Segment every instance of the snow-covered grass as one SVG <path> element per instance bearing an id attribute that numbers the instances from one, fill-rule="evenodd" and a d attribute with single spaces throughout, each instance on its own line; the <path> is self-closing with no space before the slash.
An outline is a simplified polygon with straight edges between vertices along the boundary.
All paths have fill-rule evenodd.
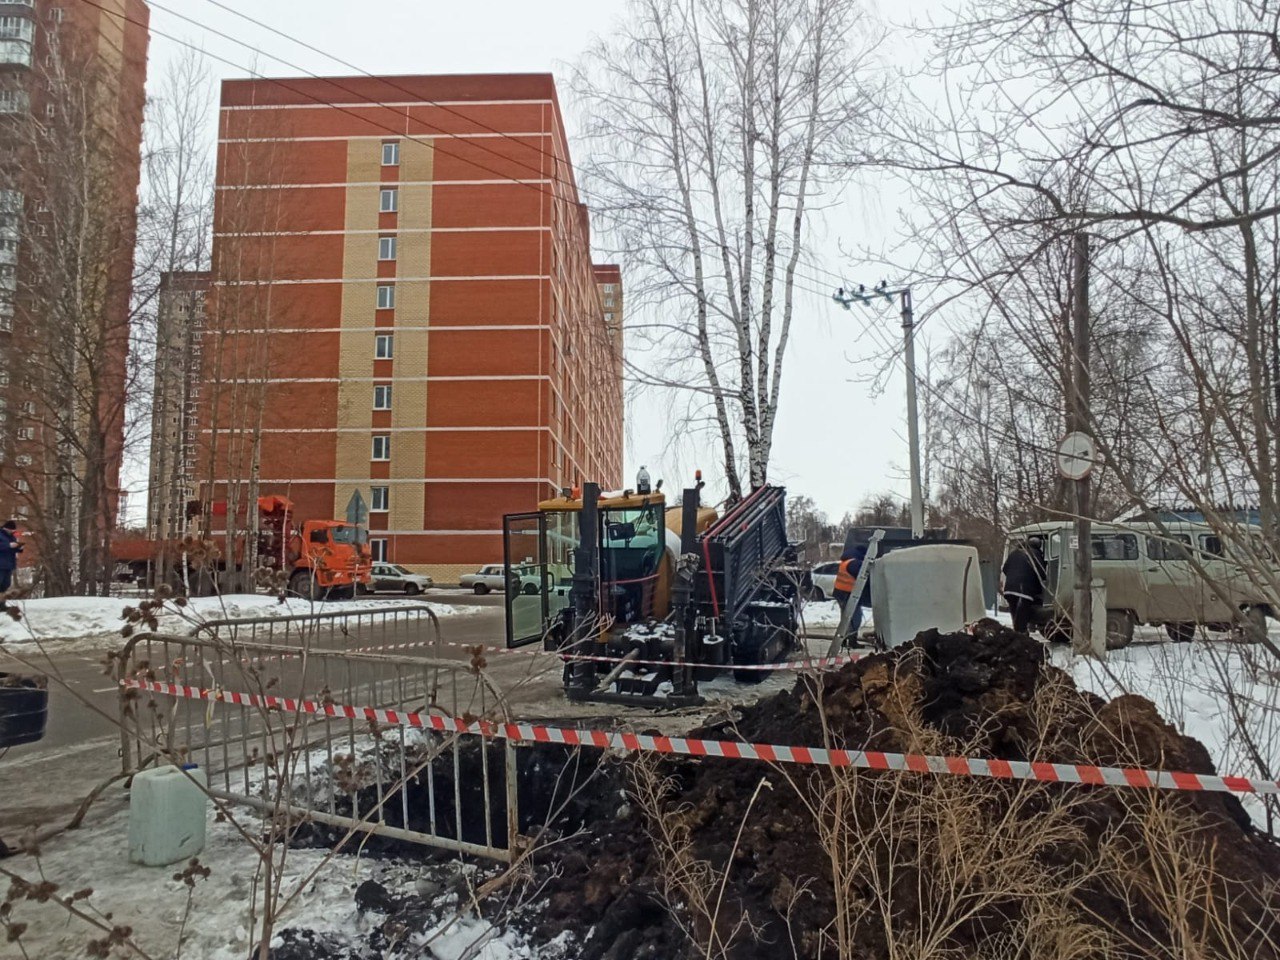
<path id="1" fill-rule="evenodd" d="M 152 957 L 177 957 L 179 932 L 185 926 L 181 956 L 203 960 L 242 960 L 250 955 L 252 931 L 249 912 L 260 858 L 228 821 L 210 821 L 206 846 L 197 858 L 212 871 L 207 879 L 197 881 L 187 910 L 187 888 L 172 877 L 186 867 L 185 862 L 166 867 L 146 867 L 128 863 L 128 810 L 118 795 L 104 803 L 113 810 L 108 816 L 94 815 L 88 826 L 47 841 L 38 858 L 22 854 L 3 861 L 5 868 L 33 881 L 43 878 L 59 886 L 59 895 L 92 888 L 93 896 L 77 905 L 91 913 L 110 914 L 112 924 L 131 926 L 133 940 Z M 559 951 L 535 951 L 516 931 L 495 927 L 460 908 L 468 885 L 480 882 L 495 869 L 446 862 L 429 864 L 361 857 L 357 843 L 330 858 L 328 849 L 289 849 L 284 856 L 280 880 L 286 898 L 301 887 L 301 892 L 277 924 L 273 945 L 279 945 L 282 931 L 294 927 L 321 935 L 329 946 L 357 947 L 387 918 L 382 914 L 359 912 L 353 894 L 362 881 L 374 879 L 394 895 L 426 895 L 434 920 L 430 930 L 412 935 L 400 955 L 456 960 L 464 956 L 487 960 L 524 960 L 565 955 Z M 46 958 L 85 956 L 87 942 L 102 935 L 55 905 L 23 901 L 12 905 L 13 919 L 28 925 L 21 942 L 27 956 Z M 15 945 L 0 944 L 0 957 L 23 957 Z M 252 831 L 262 826 L 240 809 L 241 824 Z"/>
<path id="2" fill-rule="evenodd" d="M 1104 661 L 1073 654 L 1067 646 L 1054 648 L 1053 661 L 1072 675 L 1078 686 L 1110 699 L 1125 693 L 1141 695 L 1152 701 L 1169 723 L 1205 745 L 1219 773 L 1264 778 L 1278 776 L 1280 756 L 1280 665 L 1262 648 L 1211 635 L 1189 643 L 1173 643 L 1163 639 L 1163 631 L 1140 627 L 1134 644 L 1108 653 Z M 1246 804 L 1257 817 L 1262 806 L 1247 798 Z"/>
<path id="3" fill-rule="evenodd" d="M 0 641 L 8 645 L 54 640 L 97 640 L 118 633 L 124 623 L 121 612 L 139 602 L 135 599 L 105 597 L 60 597 L 12 602 L 23 614 L 18 622 L 0 614 Z M 170 601 L 158 617 L 160 632 L 190 634 L 198 623 L 210 620 L 249 617 L 277 617 L 305 615 L 315 613 L 366 612 L 406 606 L 421 606 L 424 598 L 402 599 L 369 599 L 321 602 L 290 598 L 282 602 L 273 595 L 235 594 L 215 597 L 191 598 L 181 610 Z M 429 604 L 436 615 L 442 617 L 464 615 L 480 608 L 447 604 Z"/>

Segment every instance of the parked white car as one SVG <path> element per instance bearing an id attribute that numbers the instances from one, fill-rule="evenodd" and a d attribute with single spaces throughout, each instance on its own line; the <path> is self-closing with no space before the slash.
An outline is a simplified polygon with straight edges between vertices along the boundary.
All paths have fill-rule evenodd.
<path id="1" fill-rule="evenodd" d="M 370 582 L 365 589 L 369 593 L 389 592 L 402 593 L 408 595 L 418 595 L 435 584 L 430 576 L 414 573 L 402 566 L 388 563 L 373 563 Z"/>
<path id="2" fill-rule="evenodd" d="M 502 564 L 491 564 L 480 567 L 475 573 L 463 575 L 458 582 L 463 589 L 472 589 L 476 594 L 481 595 L 494 591 L 505 591 L 505 581 L 504 568 Z"/>
<path id="3" fill-rule="evenodd" d="M 815 565 L 810 574 L 814 600 L 828 600 L 834 598 L 834 586 L 839 565 L 839 561 L 832 561 Z"/>

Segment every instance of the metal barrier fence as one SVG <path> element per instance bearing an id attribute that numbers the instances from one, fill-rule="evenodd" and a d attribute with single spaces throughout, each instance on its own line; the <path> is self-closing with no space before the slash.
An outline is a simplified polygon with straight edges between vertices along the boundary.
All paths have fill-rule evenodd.
<path id="1" fill-rule="evenodd" d="M 244 641 L 274 644 L 337 647 L 347 649 L 356 646 L 371 648 L 391 646 L 395 643 L 422 639 L 420 632 L 424 619 L 431 622 L 434 640 L 440 640 L 440 624 L 436 612 L 426 604 L 402 605 L 385 604 L 374 607 L 283 616 L 265 616 L 208 620 L 195 630 L 195 636 L 219 637 L 233 641 Z"/>
<path id="2" fill-rule="evenodd" d="M 288 813 L 293 822 L 312 821 L 357 833 L 369 833 L 506 861 L 519 851 L 515 745 L 507 742 L 380 725 L 370 718 L 266 707 L 222 693 L 277 697 L 469 718 L 508 719 L 502 694 L 478 665 L 469 661 L 351 652 L 309 643 L 280 644 L 224 637 L 224 622 L 215 636 L 180 637 L 149 633 L 130 638 L 117 660 L 123 773 L 132 773 L 157 762 L 194 762 L 204 768 L 212 797 L 257 808 L 267 814 Z M 127 687 L 137 679 L 196 688 L 210 693 L 208 700 L 167 697 Z M 275 640 L 282 637 L 283 618 L 276 618 Z M 240 620 L 236 632 L 250 625 Z"/>

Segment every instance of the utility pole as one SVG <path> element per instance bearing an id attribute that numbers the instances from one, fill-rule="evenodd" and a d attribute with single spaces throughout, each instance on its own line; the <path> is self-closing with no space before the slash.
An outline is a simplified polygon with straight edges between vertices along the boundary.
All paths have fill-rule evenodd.
<path id="1" fill-rule="evenodd" d="M 884 280 L 869 292 L 861 285 L 855 290 L 846 291 L 843 287 L 838 289 L 833 299 L 847 310 L 855 301 L 869 306 L 877 296 L 891 303 L 895 297 L 900 297 L 902 326 L 904 341 L 904 363 L 905 369 L 909 452 L 910 510 L 913 539 L 922 539 L 924 531 L 924 511 L 921 473 L 914 343 L 915 328 L 911 289 L 909 285 L 890 289 Z"/>
<path id="2" fill-rule="evenodd" d="M 1073 238 L 1073 282 L 1071 335 L 1072 377 L 1068 400 L 1068 431 L 1091 435 L 1089 416 L 1091 388 L 1090 373 L 1089 247 L 1087 234 L 1078 231 Z M 1092 625 L 1091 478 L 1087 471 L 1084 476 L 1072 481 L 1075 495 L 1076 533 L 1077 548 L 1074 555 L 1073 628 L 1073 647 L 1080 652 L 1091 650 Z"/>

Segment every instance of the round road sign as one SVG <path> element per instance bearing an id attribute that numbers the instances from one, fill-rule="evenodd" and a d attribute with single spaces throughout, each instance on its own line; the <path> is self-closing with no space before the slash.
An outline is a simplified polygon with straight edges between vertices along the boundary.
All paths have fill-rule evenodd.
<path id="1" fill-rule="evenodd" d="M 1088 476 L 1098 462 L 1095 443 L 1089 435 L 1079 431 L 1073 431 L 1065 435 L 1060 442 L 1057 455 L 1058 470 L 1066 479 L 1081 480 Z"/>

